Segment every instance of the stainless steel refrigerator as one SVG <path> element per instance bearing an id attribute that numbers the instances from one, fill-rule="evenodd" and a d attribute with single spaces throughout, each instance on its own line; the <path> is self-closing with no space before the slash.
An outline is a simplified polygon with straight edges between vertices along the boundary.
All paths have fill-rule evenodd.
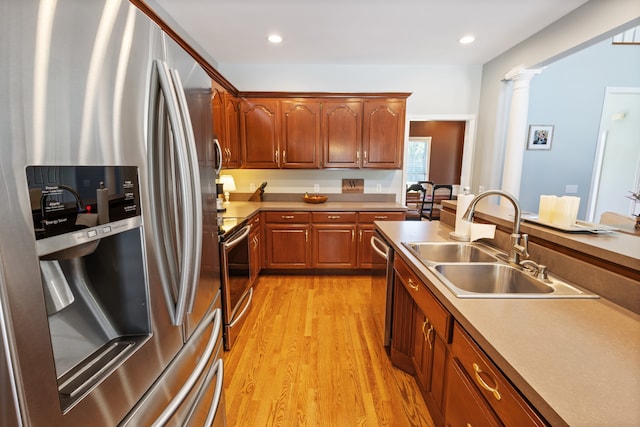
<path id="1" fill-rule="evenodd" d="M 149 19 L 126 0 L 6 0 L 0 6 L 0 94 L 0 304 L 0 423 L 10 426 L 225 425 L 221 347 L 220 273 L 215 205 L 215 168 L 196 148 L 211 146 L 210 133 L 192 125 L 192 117 L 211 117 L 210 111 L 194 111 L 208 104 L 189 102 L 191 94 L 208 93 L 211 80 L 199 65 Z"/>

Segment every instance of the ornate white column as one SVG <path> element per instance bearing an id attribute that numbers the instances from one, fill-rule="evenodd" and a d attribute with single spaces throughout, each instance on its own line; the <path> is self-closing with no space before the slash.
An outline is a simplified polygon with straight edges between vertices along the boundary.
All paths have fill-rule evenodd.
<path id="1" fill-rule="evenodd" d="M 542 69 L 525 69 L 521 66 L 515 68 L 505 75 L 505 80 L 513 82 L 513 86 L 508 121 L 501 189 L 510 193 L 518 198 L 519 194 L 521 179 L 523 159 L 526 145 L 530 82 L 533 77 L 541 73 Z M 510 205 L 509 202 L 501 198 L 501 204 Z"/>

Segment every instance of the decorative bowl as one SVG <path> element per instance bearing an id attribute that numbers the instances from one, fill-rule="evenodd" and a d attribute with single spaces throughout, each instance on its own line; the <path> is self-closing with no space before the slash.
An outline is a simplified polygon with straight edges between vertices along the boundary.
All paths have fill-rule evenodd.
<path id="1" fill-rule="evenodd" d="M 328 196 L 322 195 L 309 195 L 307 192 L 303 197 L 303 201 L 307 203 L 311 203 L 316 204 L 327 202 Z"/>

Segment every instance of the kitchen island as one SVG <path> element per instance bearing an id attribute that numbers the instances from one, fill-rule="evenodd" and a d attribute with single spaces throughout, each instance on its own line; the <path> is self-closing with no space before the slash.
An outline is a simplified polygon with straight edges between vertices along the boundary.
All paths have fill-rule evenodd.
<path id="1" fill-rule="evenodd" d="M 414 274 L 452 316 L 455 322 L 467 333 L 540 415 L 551 425 L 592 426 L 640 426 L 640 315 L 607 299 L 462 299 L 455 296 L 432 271 L 419 261 L 401 242 L 448 241 L 455 215 L 452 204 L 441 222 L 378 222 L 376 227 Z M 618 233 L 607 235 L 566 235 L 523 223 L 523 232 L 530 234 L 530 247 L 533 259 L 539 256 L 550 265 L 550 272 L 590 290 L 620 287 L 624 290 L 612 290 L 613 299 L 621 300 L 626 292 L 627 306 L 636 308 L 640 284 L 637 280 L 640 251 L 635 237 Z M 487 242 L 498 247 L 502 246 L 511 227 L 512 218 L 500 208 L 478 212 L 477 220 L 499 224 L 496 238 Z M 596 262 L 593 271 L 583 269 L 584 264 Z"/>

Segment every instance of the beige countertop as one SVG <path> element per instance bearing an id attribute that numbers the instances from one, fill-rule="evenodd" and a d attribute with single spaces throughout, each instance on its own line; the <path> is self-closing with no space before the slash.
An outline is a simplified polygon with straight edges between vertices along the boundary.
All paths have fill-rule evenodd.
<path id="1" fill-rule="evenodd" d="M 300 202 L 273 201 L 269 202 L 232 201 L 224 206 L 227 210 L 218 214 L 224 217 L 247 217 L 259 211 L 315 211 L 319 212 L 336 211 L 354 211 L 359 212 L 374 211 L 394 211 L 403 212 L 407 209 L 404 205 L 393 202 L 335 202 L 329 201 L 319 204 L 315 204 Z"/>
<path id="2" fill-rule="evenodd" d="M 388 221 L 375 224 L 399 255 L 409 263 L 442 303 L 524 395 L 552 425 L 591 426 L 640 426 L 640 316 L 605 299 L 459 299 L 426 267 L 417 260 L 400 242 L 407 241 L 447 241 L 452 228 L 439 222 Z M 570 236 L 570 245 L 594 245 L 591 239 L 603 236 Z M 601 249 L 608 254 L 618 243 L 610 241 L 608 249 Z M 636 252 L 628 261 L 634 266 L 640 252 Z"/>

